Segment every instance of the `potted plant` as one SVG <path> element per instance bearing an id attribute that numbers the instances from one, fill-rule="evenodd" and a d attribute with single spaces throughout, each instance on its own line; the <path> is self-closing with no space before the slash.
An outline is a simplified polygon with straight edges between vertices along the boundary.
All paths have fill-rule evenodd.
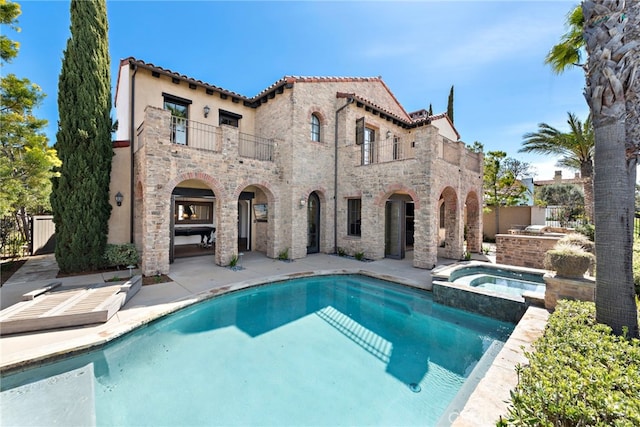
<path id="1" fill-rule="evenodd" d="M 594 260 L 593 254 L 589 253 L 581 246 L 571 243 L 559 241 L 552 249 L 546 252 L 544 260 L 544 265 L 546 269 L 555 271 L 557 276 L 571 278 L 582 278 L 589 267 Z"/>

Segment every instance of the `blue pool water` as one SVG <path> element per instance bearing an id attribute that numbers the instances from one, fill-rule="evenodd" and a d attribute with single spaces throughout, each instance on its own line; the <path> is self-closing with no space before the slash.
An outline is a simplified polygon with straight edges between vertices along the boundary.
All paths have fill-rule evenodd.
<path id="1" fill-rule="evenodd" d="M 463 385 L 470 375 L 477 379 L 479 366 L 486 367 L 513 329 L 514 325 L 433 303 L 430 294 L 364 276 L 321 276 L 276 283 L 229 294 L 189 307 L 137 330 L 97 351 L 2 378 L 2 417 L 21 416 L 9 403 L 12 392 L 23 402 L 40 387 L 52 394 L 53 404 L 72 390 L 84 399 L 71 400 L 82 403 L 98 425 L 138 426 L 147 425 L 431 425 L 436 424 L 469 385 Z M 39 405 L 25 405 L 30 411 L 25 417 L 33 416 Z"/>
<path id="2" fill-rule="evenodd" d="M 474 266 L 458 269 L 450 274 L 449 281 L 454 283 L 466 285 L 511 296 L 521 297 L 524 292 L 529 291 L 539 293 L 545 293 L 545 284 L 542 276 L 543 272 L 538 274 L 530 272 L 526 272 L 486 266 Z"/>

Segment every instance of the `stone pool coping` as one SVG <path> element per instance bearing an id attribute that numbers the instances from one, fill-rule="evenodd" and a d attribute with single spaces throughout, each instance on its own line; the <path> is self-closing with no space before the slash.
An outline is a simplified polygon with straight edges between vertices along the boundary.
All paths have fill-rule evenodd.
<path id="1" fill-rule="evenodd" d="M 0 364 L 0 373 L 7 374 L 101 347 L 111 341 L 135 329 L 188 306 L 223 294 L 270 283 L 311 276 L 360 274 L 428 291 L 432 291 L 431 282 L 424 282 L 357 268 L 308 271 L 269 276 L 232 283 L 207 290 L 175 301 L 152 305 L 143 309 L 132 309 L 130 314 L 120 316 L 119 322 L 111 322 L 91 328 L 91 332 L 63 341 L 22 352 L 15 352 L 7 359 L 3 358 Z M 506 414 L 510 391 L 517 383 L 516 365 L 527 363 L 522 346 L 526 350 L 531 349 L 531 343 L 543 333 L 548 314 L 544 309 L 530 307 L 518 324 L 487 372 L 477 385 L 461 412 L 451 414 L 454 426 L 474 426 L 480 424 L 495 424 L 501 415 Z"/>

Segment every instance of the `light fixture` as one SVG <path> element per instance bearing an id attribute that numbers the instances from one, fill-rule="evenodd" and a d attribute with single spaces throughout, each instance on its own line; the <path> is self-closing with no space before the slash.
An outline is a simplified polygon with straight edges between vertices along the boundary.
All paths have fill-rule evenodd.
<path id="1" fill-rule="evenodd" d="M 299 204 L 300 202 L 300 206 L 303 207 L 306 205 L 306 199 L 302 198 L 301 197 Z"/>
<path id="2" fill-rule="evenodd" d="M 389 139 L 391 137 L 392 133 L 389 129 L 386 133 L 386 138 Z"/>
<path id="3" fill-rule="evenodd" d="M 115 198 L 117 205 L 117 206 L 121 206 L 124 198 L 124 196 L 118 191 L 116 195 L 115 194 Z"/>
<path id="4" fill-rule="evenodd" d="M 210 107 L 207 105 L 205 105 L 204 109 L 203 107 L 204 117 L 207 118 L 209 113 L 210 113 Z"/>

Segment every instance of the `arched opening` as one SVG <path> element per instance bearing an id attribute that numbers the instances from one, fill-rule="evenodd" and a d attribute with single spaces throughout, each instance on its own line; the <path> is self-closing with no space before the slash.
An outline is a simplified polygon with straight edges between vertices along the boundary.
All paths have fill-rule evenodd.
<path id="1" fill-rule="evenodd" d="M 414 238 L 414 201 L 410 195 L 398 192 L 391 195 L 385 203 L 385 257 L 395 259 L 404 259 L 407 251 L 413 250 Z"/>
<path id="2" fill-rule="evenodd" d="M 274 207 L 271 204 L 272 199 L 269 190 L 259 185 L 248 185 L 242 189 L 238 196 L 237 205 L 237 252 L 256 251 L 265 253 L 269 253 L 268 246 L 272 240 L 270 237 L 273 225 L 270 219 Z"/>
<path id="3" fill-rule="evenodd" d="M 195 179 L 187 179 L 177 184 L 171 194 L 170 214 L 171 218 L 170 227 L 170 262 L 177 258 L 211 255 L 215 255 L 216 225 L 217 221 L 216 214 L 216 196 L 205 182 Z"/>
<path id="4" fill-rule="evenodd" d="M 446 258 L 458 259 L 462 254 L 462 249 L 458 230 L 457 205 L 458 204 L 456 192 L 453 188 L 448 187 L 443 190 L 440 196 L 438 204 L 438 256 Z"/>

